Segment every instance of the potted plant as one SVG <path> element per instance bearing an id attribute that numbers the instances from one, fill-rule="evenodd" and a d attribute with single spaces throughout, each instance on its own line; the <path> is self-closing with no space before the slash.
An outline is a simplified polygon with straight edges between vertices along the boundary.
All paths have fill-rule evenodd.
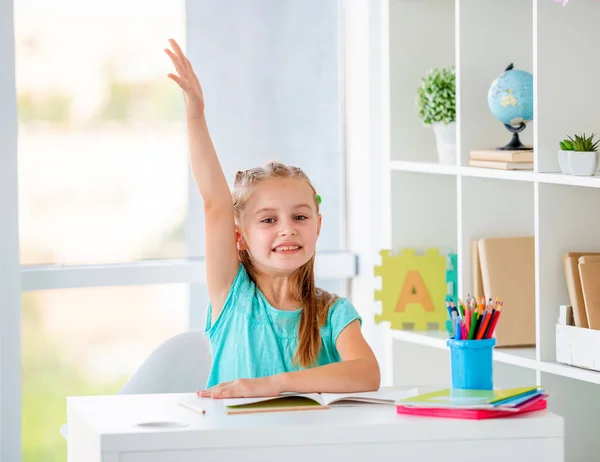
<path id="1" fill-rule="evenodd" d="M 561 151 L 559 151 L 559 163 L 564 173 L 568 173 L 580 176 L 594 176 L 598 167 L 598 153 L 597 151 L 599 140 L 594 141 L 595 133 L 587 137 L 584 132 L 582 135 L 574 135 L 574 139 L 570 136 L 560 142 Z M 567 156 L 568 162 L 568 166 L 563 167 L 565 154 Z"/>
<path id="2" fill-rule="evenodd" d="M 456 165 L 456 132 L 455 69 L 451 67 L 430 69 L 422 79 L 417 91 L 417 105 L 419 117 L 424 125 L 432 127 L 435 134 L 439 163 Z"/>
<path id="3" fill-rule="evenodd" d="M 558 152 L 558 159 L 560 168 L 563 174 L 571 174 L 571 171 L 569 163 L 568 155 L 570 151 L 573 151 L 573 144 L 570 139 L 565 139 L 559 142 L 560 148 Z"/>

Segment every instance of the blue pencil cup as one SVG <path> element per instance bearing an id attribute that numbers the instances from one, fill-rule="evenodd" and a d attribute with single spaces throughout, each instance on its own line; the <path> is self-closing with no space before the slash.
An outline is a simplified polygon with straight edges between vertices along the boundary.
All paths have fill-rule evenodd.
<path id="1" fill-rule="evenodd" d="M 451 338 L 446 341 L 450 349 L 451 375 L 452 388 L 489 390 L 493 390 L 493 348 L 497 342 L 495 338 L 476 340 L 456 340 Z"/>

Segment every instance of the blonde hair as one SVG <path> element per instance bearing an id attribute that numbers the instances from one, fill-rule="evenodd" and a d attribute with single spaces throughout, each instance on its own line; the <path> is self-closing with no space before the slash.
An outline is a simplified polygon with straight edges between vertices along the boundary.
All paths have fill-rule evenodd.
<path id="1" fill-rule="evenodd" d="M 303 307 L 298 330 L 298 347 L 293 361 L 303 367 L 309 367 L 316 363 L 321 347 L 320 328 L 326 323 L 329 308 L 336 300 L 337 296 L 315 287 L 314 268 L 315 254 L 310 260 L 295 271 L 292 277 L 291 292 L 294 299 L 302 303 Z M 306 182 L 312 190 L 317 213 L 319 212 L 319 200 L 315 189 L 307 176 L 300 168 L 283 164 L 278 162 L 271 161 L 263 166 L 237 172 L 235 178 L 232 192 L 234 215 L 239 220 L 248 199 L 258 184 L 273 178 L 290 179 L 295 179 Z M 240 261 L 244 266 L 250 278 L 256 283 L 257 272 L 253 265 L 248 250 L 238 250 L 238 256 Z"/>

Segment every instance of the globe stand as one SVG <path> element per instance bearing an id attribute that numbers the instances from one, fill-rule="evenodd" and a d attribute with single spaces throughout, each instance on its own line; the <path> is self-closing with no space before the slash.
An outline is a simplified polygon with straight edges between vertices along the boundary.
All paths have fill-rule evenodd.
<path id="1" fill-rule="evenodd" d="M 520 140 L 518 134 L 525 129 L 526 125 L 525 123 L 521 122 L 519 126 L 515 127 L 508 124 L 504 124 L 508 131 L 514 134 L 513 135 L 511 141 L 506 145 L 502 147 L 497 148 L 497 150 L 508 150 L 512 151 L 521 150 L 531 150 L 534 148 L 523 145 Z"/>

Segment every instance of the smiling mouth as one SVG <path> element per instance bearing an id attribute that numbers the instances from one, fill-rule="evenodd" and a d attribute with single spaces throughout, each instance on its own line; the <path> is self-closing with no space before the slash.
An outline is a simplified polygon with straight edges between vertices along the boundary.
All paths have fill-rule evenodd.
<path id="1" fill-rule="evenodd" d="M 280 246 L 276 247 L 271 251 L 278 253 L 288 253 L 297 251 L 303 248 L 300 246 L 295 245 L 293 246 Z"/>

